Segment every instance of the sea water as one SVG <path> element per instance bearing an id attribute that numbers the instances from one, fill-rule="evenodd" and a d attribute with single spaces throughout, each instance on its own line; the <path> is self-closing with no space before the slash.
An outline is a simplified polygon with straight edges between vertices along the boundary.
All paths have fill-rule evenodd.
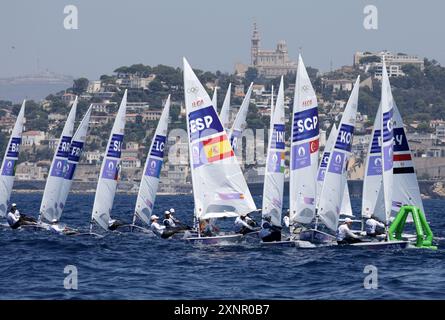
<path id="1" fill-rule="evenodd" d="M 0 299 L 445 299 L 444 242 L 437 251 L 423 250 L 379 251 L 356 248 L 330 248 L 308 249 L 265 247 L 249 243 L 232 246 L 194 246 L 179 240 L 164 240 L 139 233 L 110 233 L 103 238 L 62 236 L 44 231 L 24 231 L 0 228 Z M 62 220 L 70 226 L 88 230 L 94 195 L 71 195 L 68 199 Z M 159 216 L 172 207 L 176 209 L 176 217 L 192 225 L 193 196 L 157 196 L 155 211 Z M 426 215 L 436 236 L 445 237 L 444 200 L 425 200 Z M 36 217 L 40 206 L 41 194 L 14 194 L 12 198 L 21 212 Z M 136 196 L 116 195 L 112 216 L 125 221 L 131 221 Z M 73 276 L 72 270 L 77 270 L 77 290 L 66 286 L 66 279 Z M 219 221 L 219 226 L 227 230 L 232 229 L 233 219 Z M 359 211 L 360 201 L 353 199 L 352 203 L 355 214 Z M 261 197 L 255 197 L 258 206 L 261 202 Z"/>

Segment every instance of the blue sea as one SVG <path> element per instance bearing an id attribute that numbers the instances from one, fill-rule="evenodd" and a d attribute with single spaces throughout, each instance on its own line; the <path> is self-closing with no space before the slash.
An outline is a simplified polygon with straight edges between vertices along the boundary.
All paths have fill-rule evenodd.
<path id="1" fill-rule="evenodd" d="M 0 228 L 0 299 L 348 299 L 445 299 L 444 241 L 438 251 L 424 250 L 376 251 L 354 248 L 330 248 L 308 249 L 284 248 L 266 248 L 253 244 L 245 244 L 233 246 L 194 246 L 175 239 L 163 240 L 140 233 L 110 233 L 102 238 L 62 236 L 42 231 L 22 231 Z M 70 226 L 88 229 L 94 195 L 70 195 L 62 220 Z M 161 215 L 164 210 L 174 206 L 178 218 L 192 225 L 193 200 L 192 196 L 158 196 L 156 203 L 157 214 Z M 425 210 L 436 237 L 445 237 L 444 201 L 425 200 Z M 23 213 L 36 216 L 40 205 L 41 194 L 15 194 L 12 199 Z M 136 196 L 116 195 L 113 216 L 130 222 L 135 202 Z M 78 290 L 64 289 L 65 269 L 67 265 L 76 266 L 78 273 Z M 365 289 L 364 281 L 367 274 L 363 270 L 370 265 L 377 267 L 376 289 Z M 234 220 L 221 221 L 220 226 L 230 229 Z M 353 199 L 353 210 L 359 212 L 360 201 Z M 262 197 L 255 197 L 258 205 Z"/>

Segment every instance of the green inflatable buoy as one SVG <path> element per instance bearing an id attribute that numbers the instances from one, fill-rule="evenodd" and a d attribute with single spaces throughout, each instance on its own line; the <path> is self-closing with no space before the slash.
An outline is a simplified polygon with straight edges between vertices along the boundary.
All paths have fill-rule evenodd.
<path id="1" fill-rule="evenodd" d="M 426 220 L 424 213 L 418 208 L 414 206 L 403 206 L 395 218 L 391 225 L 389 229 L 389 240 L 403 240 L 402 235 L 406 222 L 406 220 L 409 214 L 412 214 L 413 220 L 415 225 L 417 238 L 416 243 L 416 248 L 425 248 L 435 250 L 438 248 L 433 245 L 433 234 L 429 225 Z"/>

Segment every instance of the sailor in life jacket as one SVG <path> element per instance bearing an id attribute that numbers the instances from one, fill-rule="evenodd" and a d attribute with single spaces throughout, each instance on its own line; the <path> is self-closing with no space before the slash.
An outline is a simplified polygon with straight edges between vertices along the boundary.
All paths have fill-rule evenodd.
<path id="1" fill-rule="evenodd" d="M 337 232 L 336 238 L 338 244 L 349 244 L 353 243 L 362 242 L 361 241 L 360 237 L 354 234 L 350 229 L 351 225 L 352 227 L 353 220 L 349 218 L 344 219 L 344 223 L 339 226 Z"/>
<path id="2" fill-rule="evenodd" d="M 241 216 L 237 217 L 234 223 L 237 229 L 237 233 L 243 234 L 244 235 L 248 233 L 256 231 L 254 227 L 255 223 L 253 220 L 253 219 L 246 215 L 247 216 Z"/>
<path id="3" fill-rule="evenodd" d="M 271 221 L 271 217 L 270 215 L 266 215 L 262 223 L 260 233 L 259 231 L 259 236 L 263 242 L 270 242 L 281 241 L 281 227 L 274 226 Z"/>
<path id="4" fill-rule="evenodd" d="M 37 224 L 37 222 L 34 218 L 25 216 L 25 215 L 20 214 L 19 210 L 17 208 L 17 204 L 13 203 L 9 212 L 7 216 L 7 221 L 9 225 L 12 229 L 16 229 L 22 225 Z"/>
<path id="5" fill-rule="evenodd" d="M 9 225 L 12 229 L 17 229 L 21 224 L 20 225 L 20 220 L 21 216 L 19 211 L 16 207 L 16 205 L 17 204 L 13 203 L 9 212 L 7 216 L 7 221 Z"/>
<path id="6" fill-rule="evenodd" d="M 371 216 L 368 215 L 365 224 L 365 229 L 367 236 L 374 237 L 385 233 L 385 224 L 382 223 L 375 219 Z"/>
<path id="7" fill-rule="evenodd" d="M 150 229 L 154 232 L 157 236 L 162 237 L 163 234 L 166 228 L 165 226 L 159 224 L 159 217 L 156 215 L 151 215 L 150 219 L 151 221 Z"/>
<path id="8" fill-rule="evenodd" d="M 163 225 L 167 228 L 175 228 L 178 221 L 175 219 L 171 213 L 171 212 L 172 209 L 174 213 L 174 209 L 173 208 L 169 210 L 171 211 L 167 211 L 164 212 L 164 216 Z"/>
<path id="9" fill-rule="evenodd" d="M 290 213 L 290 209 L 287 209 L 287 212 L 283 218 L 283 222 L 287 229 L 288 228 L 290 227 L 290 219 L 289 215 Z"/>

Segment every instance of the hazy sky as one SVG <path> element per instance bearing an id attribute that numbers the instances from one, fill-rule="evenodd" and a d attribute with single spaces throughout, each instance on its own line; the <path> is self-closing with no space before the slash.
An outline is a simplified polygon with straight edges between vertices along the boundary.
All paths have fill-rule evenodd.
<path id="1" fill-rule="evenodd" d="M 334 1 L 322 0 L 137 0 L 117 1 L 113 0 L 0 0 L 0 78 L 37 72 L 38 68 L 68 75 L 96 78 L 105 73 L 109 74 L 118 66 L 139 63 L 152 65 L 161 64 L 180 66 L 182 56 L 186 56 L 193 67 L 214 71 L 233 71 L 234 62 L 250 63 L 250 41 L 253 20 L 257 20 L 262 40 L 262 48 L 275 48 L 277 41 L 282 39 L 287 41 L 291 57 L 296 59 L 299 47 L 303 47 L 303 56 L 307 65 L 316 67 L 323 71 L 329 70 L 331 58 L 335 67 L 352 63 L 352 54 L 358 50 L 387 50 L 410 53 L 433 58 L 445 65 L 445 18 L 445 2 L 436 0 L 338 0 Z M 375 5 L 379 11 L 379 29 L 375 31 L 365 30 L 363 26 L 363 8 L 369 4 Z M 76 5 L 79 12 L 79 30 L 65 30 L 63 25 L 65 5 Z"/>

